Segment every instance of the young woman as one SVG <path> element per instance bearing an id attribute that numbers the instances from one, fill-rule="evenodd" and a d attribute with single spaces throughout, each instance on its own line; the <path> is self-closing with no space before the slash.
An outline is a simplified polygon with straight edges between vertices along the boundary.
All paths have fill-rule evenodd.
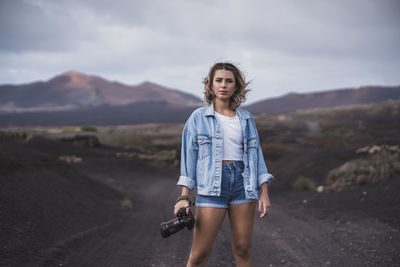
<path id="1" fill-rule="evenodd" d="M 207 105 L 194 111 L 189 118 L 184 127 L 182 135 L 181 164 L 181 175 L 177 184 L 182 187 L 182 193 L 178 198 L 174 208 L 175 215 L 182 208 L 188 207 L 190 203 L 189 194 L 196 187 L 197 194 L 195 215 L 196 219 L 191 250 L 187 266 L 203 266 L 209 257 L 214 241 L 227 211 L 229 216 L 232 236 L 232 246 L 237 266 L 251 266 L 251 241 L 256 203 L 258 199 L 260 217 L 264 217 L 269 211 L 270 205 L 267 186 L 273 178 L 267 171 L 260 145 L 259 136 L 252 116 L 249 112 L 239 108 L 240 104 L 245 101 L 247 83 L 241 71 L 231 63 L 220 62 L 213 65 L 204 81 L 205 101 Z"/>

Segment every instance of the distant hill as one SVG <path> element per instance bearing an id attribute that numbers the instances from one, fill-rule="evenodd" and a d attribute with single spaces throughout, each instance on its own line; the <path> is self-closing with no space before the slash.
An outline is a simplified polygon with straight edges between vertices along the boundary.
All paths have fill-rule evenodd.
<path id="1" fill-rule="evenodd" d="M 167 88 L 150 82 L 145 82 L 134 86 L 130 86 L 117 82 L 111 82 L 97 76 L 87 75 L 74 71 L 70 71 L 57 76 L 45 82 L 37 82 L 21 85 L 4 85 L 0 86 L 0 112 L 17 112 L 48 111 L 73 110 L 104 105 L 119 106 L 140 102 L 155 101 L 163 101 L 169 104 L 179 106 L 198 106 L 202 104 L 202 100 L 196 96 L 176 90 Z"/>
<path id="2" fill-rule="evenodd" d="M 400 86 L 389 87 L 375 86 L 364 86 L 364 87 L 334 90 L 322 92 L 308 93 L 301 94 L 297 93 L 291 93 L 280 97 L 263 100 L 247 106 L 246 109 L 255 114 L 260 114 L 281 113 L 303 109 L 324 108 L 354 104 L 361 104 L 378 102 L 390 99 L 400 99 Z"/>
<path id="3" fill-rule="evenodd" d="M 97 76 L 87 75 L 74 71 L 70 71 L 43 82 L 37 82 L 21 85 L 0 85 L 0 127 L 21 126 L 51 126 L 92 124 L 97 125 L 116 125 L 137 124 L 153 122 L 184 122 L 196 107 L 203 105 L 203 101 L 196 96 L 149 82 L 145 82 L 138 85 L 131 86 L 116 82 L 111 82 Z M 280 113 L 303 109 L 324 108 L 354 104 L 373 103 L 391 99 L 400 99 L 400 86 L 393 87 L 365 86 L 359 88 L 334 90 L 321 92 L 298 94 L 300 93 L 291 93 L 280 97 L 263 100 L 244 107 L 255 114 L 263 114 Z"/>

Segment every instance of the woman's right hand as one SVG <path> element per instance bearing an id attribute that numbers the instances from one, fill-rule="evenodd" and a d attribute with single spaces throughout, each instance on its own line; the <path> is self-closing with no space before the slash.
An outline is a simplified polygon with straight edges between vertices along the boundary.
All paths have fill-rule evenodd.
<path id="1" fill-rule="evenodd" d="M 182 208 L 188 207 L 186 209 L 186 213 L 189 214 L 189 201 L 184 199 L 179 201 L 175 204 L 174 208 L 174 212 L 175 216 L 177 215 L 178 211 Z"/>

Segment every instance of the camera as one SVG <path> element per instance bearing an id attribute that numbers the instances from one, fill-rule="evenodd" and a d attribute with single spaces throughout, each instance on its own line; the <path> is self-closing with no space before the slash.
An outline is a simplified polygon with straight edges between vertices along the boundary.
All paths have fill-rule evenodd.
<path id="1" fill-rule="evenodd" d="M 189 214 L 186 213 L 186 208 L 183 208 L 178 211 L 177 216 L 177 217 L 170 221 L 160 223 L 160 232 L 163 237 L 166 238 L 175 233 L 179 231 L 185 227 L 189 230 L 193 228 L 195 223 L 195 219 L 189 208 Z"/>

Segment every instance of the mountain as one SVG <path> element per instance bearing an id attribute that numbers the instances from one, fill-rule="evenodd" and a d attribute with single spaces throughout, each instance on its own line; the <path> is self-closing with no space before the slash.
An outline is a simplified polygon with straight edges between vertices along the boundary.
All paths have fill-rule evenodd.
<path id="1" fill-rule="evenodd" d="M 263 100 L 247 106 L 246 109 L 255 114 L 282 113 L 302 109 L 323 108 L 348 105 L 353 104 L 373 103 L 391 99 L 400 99 L 400 86 L 387 87 L 379 86 L 364 86 L 364 87 L 344 89 L 340 89 L 322 92 L 308 93 L 301 94 L 297 93 L 290 93 L 280 97 Z"/>
<path id="2" fill-rule="evenodd" d="M 54 126 L 92 124 L 97 125 L 112 125 L 133 124 L 154 122 L 167 123 L 184 122 L 196 107 L 203 105 L 202 100 L 196 96 L 149 82 L 145 82 L 138 85 L 131 86 L 116 82 L 111 82 L 97 76 L 87 75 L 74 71 L 70 71 L 43 82 L 37 82 L 21 85 L 0 85 L 0 127 L 21 126 Z M 400 87 L 363 86 L 359 88 L 343 89 L 303 94 L 291 93 L 280 97 L 263 100 L 244 107 L 255 114 L 280 113 L 302 109 L 323 108 L 363 103 L 371 103 L 400 98 Z"/>
<path id="3" fill-rule="evenodd" d="M 180 106 L 198 106 L 202 104 L 202 100 L 193 95 L 176 90 L 167 88 L 150 82 L 145 82 L 134 86 L 130 86 L 117 82 L 111 82 L 97 76 L 87 75 L 74 71 L 70 71 L 57 76 L 45 82 L 37 82 L 21 85 L 4 85 L 0 86 L 0 111 L 7 112 L 53 111 L 72 110 L 103 105 L 120 106 L 134 103 L 150 101 L 164 101 L 169 104 Z"/>

